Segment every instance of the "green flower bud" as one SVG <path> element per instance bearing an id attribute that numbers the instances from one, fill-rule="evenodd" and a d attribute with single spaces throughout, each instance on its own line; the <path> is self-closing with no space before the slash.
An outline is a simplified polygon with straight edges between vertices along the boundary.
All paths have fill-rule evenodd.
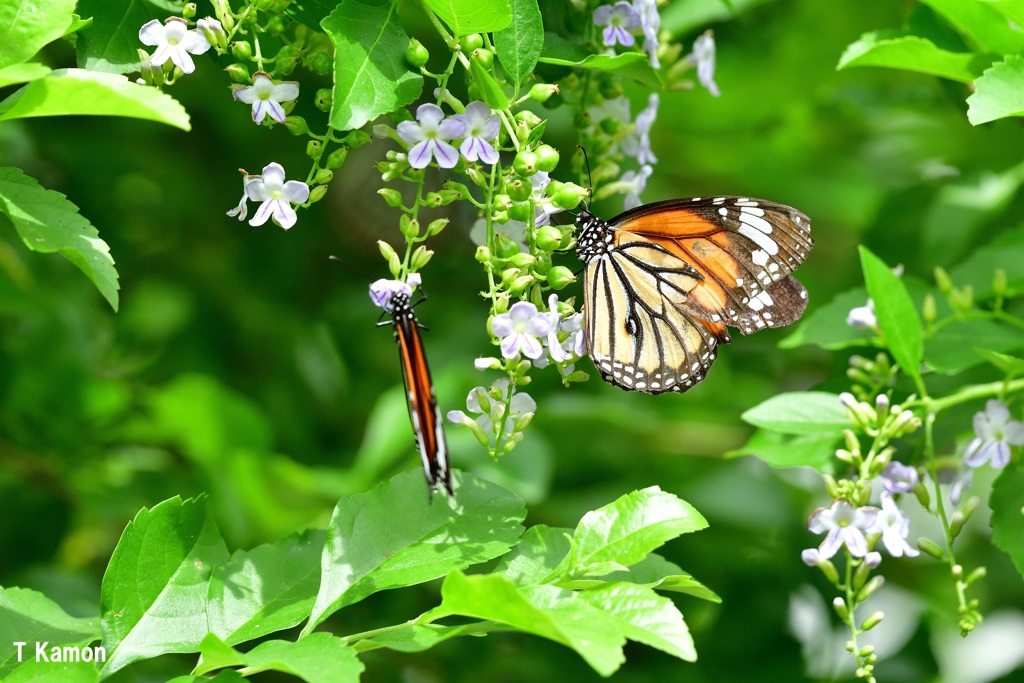
<path id="1" fill-rule="evenodd" d="M 936 559 L 941 561 L 945 561 L 945 552 L 934 542 L 926 538 L 922 538 L 918 540 L 917 545 L 919 549 Z"/>
<path id="2" fill-rule="evenodd" d="M 392 246 L 388 243 L 379 239 L 377 243 L 381 254 L 386 261 L 398 258 L 397 254 Z"/>
<path id="3" fill-rule="evenodd" d="M 972 571 L 964 580 L 964 583 L 969 586 L 970 585 L 985 577 L 987 575 L 987 571 L 985 567 L 981 566 Z"/>
<path id="4" fill-rule="evenodd" d="M 449 220 L 445 218 L 439 218 L 428 224 L 426 235 L 430 237 L 437 235 L 449 224 Z"/>
<path id="5" fill-rule="evenodd" d="M 484 48 L 478 48 L 472 52 L 471 59 L 481 65 L 483 68 L 488 70 L 493 67 L 494 53 Z"/>
<path id="6" fill-rule="evenodd" d="M 525 252 L 520 252 L 513 255 L 509 260 L 513 265 L 522 269 L 528 268 L 532 266 L 536 263 L 536 258 L 530 254 Z"/>
<path id="7" fill-rule="evenodd" d="M 144 49 L 138 49 L 138 53 L 140 60 L 140 73 L 145 82 L 152 85 L 159 85 L 163 84 L 165 80 L 162 68 L 154 68 L 150 61 L 150 56 Z"/>
<path id="8" fill-rule="evenodd" d="M 501 272 L 501 279 L 500 283 L 502 288 L 506 289 L 510 288 L 511 284 L 520 274 L 520 270 L 516 268 L 509 268 Z"/>
<path id="9" fill-rule="evenodd" d="M 584 371 L 580 370 L 576 370 L 564 379 L 566 383 L 584 382 L 589 380 L 589 374 Z"/>
<path id="10" fill-rule="evenodd" d="M 526 201 L 532 193 L 532 185 L 520 178 L 516 178 L 512 182 L 508 183 L 505 188 L 509 195 L 514 201 L 521 202 Z"/>
<path id="11" fill-rule="evenodd" d="M 514 295 L 519 295 L 528 287 L 534 283 L 534 277 L 531 275 L 523 275 L 513 281 L 508 290 Z"/>
<path id="12" fill-rule="evenodd" d="M 1005 294 L 1007 286 L 1007 276 L 1006 271 L 1002 268 L 997 268 L 994 273 L 993 282 L 993 293 L 999 298 Z"/>
<path id="13" fill-rule="evenodd" d="M 947 272 L 942 267 L 935 267 L 934 274 L 937 286 L 943 294 L 949 295 L 953 289 L 953 284 Z"/>
<path id="14" fill-rule="evenodd" d="M 615 99 L 623 94 L 623 90 L 617 79 L 605 78 L 600 81 L 599 89 L 602 96 L 607 99 Z"/>
<path id="15" fill-rule="evenodd" d="M 324 112 L 329 112 L 333 104 L 333 90 L 330 88 L 322 88 L 317 90 L 314 97 L 314 103 L 317 109 Z"/>
<path id="16" fill-rule="evenodd" d="M 453 192 L 458 199 L 465 199 L 469 197 L 469 191 L 467 186 L 461 183 L 451 181 L 447 181 L 442 187 L 442 192 Z"/>
<path id="17" fill-rule="evenodd" d="M 502 448 L 502 454 L 509 454 L 523 439 L 525 435 L 521 432 L 516 432 L 509 436 Z"/>
<path id="18" fill-rule="evenodd" d="M 348 154 L 348 147 L 342 146 L 335 150 L 327 157 L 326 164 L 327 168 L 333 169 L 342 166 Z"/>
<path id="19" fill-rule="evenodd" d="M 524 144 L 528 141 L 532 133 L 531 128 L 522 123 L 517 123 L 514 128 L 515 132 L 515 136 L 517 140 Z"/>
<path id="20" fill-rule="evenodd" d="M 314 177 L 314 183 L 320 185 L 324 185 L 329 183 L 333 178 L 333 171 L 329 169 L 319 169 L 316 173 Z"/>
<path id="21" fill-rule="evenodd" d="M 493 206 L 498 209 L 502 209 L 506 210 L 511 207 L 513 203 L 511 197 L 507 194 L 498 194 L 493 197 Z"/>
<path id="22" fill-rule="evenodd" d="M 562 239 L 562 232 L 556 227 L 549 225 L 538 228 L 535 239 L 535 243 L 541 250 L 550 252 L 556 250 L 560 247 Z"/>
<path id="23" fill-rule="evenodd" d="M 840 597 L 833 598 L 832 606 L 842 621 L 846 622 L 849 618 L 849 611 L 844 599 Z"/>
<path id="24" fill-rule="evenodd" d="M 486 187 L 488 183 L 488 179 L 479 169 L 474 166 L 471 166 L 466 169 L 465 173 L 476 186 L 481 187 Z"/>
<path id="25" fill-rule="evenodd" d="M 288 75 L 292 73 L 297 65 L 301 55 L 298 49 L 290 45 L 286 45 L 278 52 L 276 62 L 275 62 L 277 74 L 282 75 Z"/>
<path id="26" fill-rule="evenodd" d="M 563 266 L 553 266 L 547 274 L 547 279 L 552 288 L 557 291 L 561 290 L 576 280 L 576 277 L 571 270 Z"/>
<path id="27" fill-rule="evenodd" d="M 513 427 L 513 432 L 516 433 L 524 431 L 534 417 L 535 413 L 531 412 L 527 412 L 519 416 L 515 421 Z"/>
<path id="28" fill-rule="evenodd" d="M 819 560 L 817 566 L 831 583 L 838 585 L 839 581 L 838 571 L 830 560 Z"/>
<path id="29" fill-rule="evenodd" d="M 439 207 L 442 203 L 441 195 L 436 192 L 428 192 L 425 196 L 423 200 L 423 205 L 430 208 L 435 208 Z"/>
<path id="30" fill-rule="evenodd" d="M 508 210 L 508 213 L 511 219 L 518 221 L 525 222 L 529 221 L 530 216 L 533 211 L 531 205 L 527 202 L 514 202 Z"/>
<path id="31" fill-rule="evenodd" d="M 384 188 L 377 190 L 378 194 L 383 197 L 388 206 L 394 208 L 399 208 L 402 204 L 402 197 L 400 191 L 390 188 Z"/>
<path id="32" fill-rule="evenodd" d="M 502 259 L 508 259 L 518 253 L 520 249 L 518 243 L 502 235 L 498 234 L 495 237 L 495 245 L 497 249 L 497 256 Z"/>
<path id="33" fill-rule="evenodd" d="M 224 70 L 232 81 L 239 83 L 251 84 L 252 79 L 246 66 L 240 63 L 236 63 L 228 66 Z"/>
<path id="34" fill-rule="evenodd" d="M 266 26 L 266 31 L 272 35 L 277 35 L 285 31 L 287 25 L 283 16 L 277 15 L 271 17 Z M 278 65 L 280 68 L 280 52 L 278 55 Z M 272 3 L 274 0 L 270 0 Z"/>
<path id="35" fill-rule="evenodd" d="M 553 94 L 557 94 L 559 91 L 558 85 L 537 83 L 539 84 L 534 85 L 529 92 L 529 98 L 540 103 L 546 102 Z"/>
<path id="36" fill-rule="evenodd" d="M 417 39 L 411 38 L 407 47 L 405 55 L 409 64 L 416 69 L 425 66 L 429 59 L 429 52 Z"/>
<path id="37" fill-rule="evenodd" d="M 310 140 L 307 144 L 306 149 L 306 153 L 308 157 L 314 158 L 318 157 L 320 153 L 321 143 L 316 140 Z"/>
<path id="38" fill-rule="evenodd" d="M 319 185 L 312 188 L 310 192 L 309 204 L 310 205 L 319 201 L 324 197 L 328 189 L 328 185 Z"/>
<path id="39" fill-rule="evenodd" d="M 550 173 L 554 171 L 559 162 L 559 153 L 552 147 L 546 144 L 540 146 L 536 151 L 538 158 L 538 167 L 541 171 Z"/>
<path id="40" fill-rule="evenodd" d="M 328 52 L 322 51 L 317 51 L 309 60 L 309 64 L 311 69 L 315 74 L 323 76 L 330 74 L 334 66 L 334 61 L 332 57 Z"/>
<path id="41" fill-rule="evenodd" d="M 868 631 L 881 623 L 884 618 L 884 613 L 879 610 L 868 617 L 861 625 L 861 631 Z M 881 577 L 876 577 L 876 579 L 881 579 Z"/>
<path id="42" fill-rule="evenodd" d="M 242 60 L 250 60 L 252 57 L 252 47 L 250 43 L 245 41 L 235 41 L 230 44 L 231 54 L 236 58 Z"/>
<path id="43" fill-rule="evenodd" d="M 308 126 L 306 122 L 302 117 L 296 116 L 288 116 L 285 120 L 283 124 L 292 135 L 302 135 L 308 132 Z"/>
<path id="44" fill-rule="evenodd" d="M 476 251 L 474 256 L 475 260 L 482 264 L 488 263 L 491 259 L 491 254 L 489 249 L 485 246 L 479 246 Z"/>
<path id="45" fill-rule="evenodd" d="M 400 219 L 400 225 L 399 225 L 401 233 L 408 238 L 414 238 L 419 236 L 420 228 L 418 220 L 410 218 L 408 214 L 403 214 Z M 413 268 L 417 270 L 419 268 Z"/>
<path id="46" fill-rule="evenodd" d="M 519 123 L 522 123 L 532 129 L 539 125 L 543 121 L 535 114 L 527 109 L 519 112 L 514 116 L 514 120 Z"/>
<path id="47" fill-rule="evenodd" d="M 565 183 L 560 190 L 553 195 L 549 193 L 555 205 L 565 210 L 574 210 L 579 204 L 588 194 L 587 190 L 573 183 Z"/>
<path id="48" fill-rule="evenodd" d="M 550 255 L 542 253 L 537 256 L 537 261 L 533 268 L 534 273 L 541 276 L 546 276 L 552 267 L 552 264 Z"/>
<path id="49" fill-rule="evenodd" d="M 197 8 L 196 3 L 186 3 L 182 9 L 182 17 L 187 20 L 195 17 L 197 12 Z"/>
<path id="50" fill-rule="evenodd" d="M 935 297 L 929 292 L 925 297 L 922 306 L 922 316 L 926 324 L 930 325 L 934 323 L 937 317 L 937 309 Z"/>
<path id="51" fill-rule="evenodd" d="M 492 213 L 492 220 L 499 224 L 503 224 L 507 223 L 510 219 L 509 215 L 507 210 L 497 210 Z"/>
<path id="52" fill-rule="evenodd" d="M 411 269 L 414 271 L 419 271 L 427 265 L 431 259 L 434 253 L 432 250 L 429 250 L 422 246 L 419 246 L 413 253 L 411 259 Z"/>
<path id="53" fill-rule="evenodd" d="M 356 129 L 349 132 L 343 140 L 344 144 L 351 148 L 358 148 L 370 142 L 372 138 L 370 134 L 364 131 Z"/>
<path id="54" fill-rule="evenodd" d="M 469 54 L 478 49 L 483 47 L 483 38 L 478 32 L 462 37 L 460 44 L 460 48 L 465 54 Z"/>
<path id="55" fill-rule="evenodd" d="M 513 162 L 513 167 L 516 173 L 522 177 L 527 178 L 535 174 L 538 170 L 539 157 L 536 153 L 528 151 L 520 151 L 516 156 Z"/>

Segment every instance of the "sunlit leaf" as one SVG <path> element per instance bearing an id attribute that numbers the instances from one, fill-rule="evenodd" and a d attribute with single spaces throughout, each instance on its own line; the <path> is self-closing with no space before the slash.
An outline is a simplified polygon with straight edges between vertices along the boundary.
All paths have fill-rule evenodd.
<path id="1" fill-rule="evenodd" d="M 532 73 L 540 56 L 544 43 L 544 31 L 542 18 L 537 0 L 511 0 L 512 19 L 508 27 L 495 33 L 493 38 L 495 50 L 502 67 L 513 83 L 519 84 Z"/>
<path id="2" fill-rule="evenodd" d="M 921 37 L 906 35 L 889 36 L 872 32 L 863 35 L 848 47 L 840 58 L 837 69 L 870 66 L 900 69 L 942 77 L 966 83 L 975 80 L 978 71 L 972 66 L 975 56 L 971 53 L 956 53 L 938 48 L 930 41 Z"/>
<path id="3" fill-rule="evenodd" d="M 792 467 L 811 467 L 822 472 L 831 473 L 834 469 L 834 452 L 840 438 L 835 431 L 818 434 L 804 434 L 794 436 L 767 428 L 756 431 L 745 445 L 724 455 L 728 458 L 752 455 L 759 458 L 773 467 L 781 468 Z"/>
<path id="4" fill-rule="evenodd" d="M 43 77 L 51 73 L 51 69 L 41 64 L 33 63 L 22 63 L 8 66 L 0 69 L 0 87 L 5 87 L 16 84 L 32 81 Z"/>
<path id="5" fill-rule="evenodd" d="M 863 245 L 859 247 L 863 272 L 868 292 L 874 302 L 878 322 L 886 343 L 894 358 L 904 372 L 911 377 L 919 378 L 923 347 L 922 323 L 912 300 L 902 280 L 880 259 Z"/>
<path id="6" fill-rule="evenodd" d="M 579 597 L 614 620 L 628 639 L 645 644 L 687 661 L 696 661 L 697 655 L 693 641 L 682 615 L 670 599 L 660 596 L 649 588 L 627 583 L 610 583 L 600 587 L 578 592 Z"/>
<path id="7" fill-rule="evenodd" d="M 413 625 L 366 639 L 359 640 L 354 645 L 357 652 L 375 649 L 382 647 L 400 652 L 409 653 L 426 651 L 440 643 L 455 637 L 471 635 L 482 635 L 493 630 L 498 630 L 491 624 L 471 623 L 457 626 L 444 626 L 436 624 Z"/>
<path id="8" fill-rule="evenodd" d="M 32 654 L 11 673 L 3 678 L 4 683 L 94 683 L 99 680 L 100 671 L 94 663 L 81 661 L 62 663 L 40 660 L 36 661 L 34 650 Z M 29 651 L 28 646 L 35 647 L 34 642 L 26 645 L 26 655 Z"/>
<path id="9" fill-rule="evenodd" d="M 1014 377 L 1024 375 L 1024 359 L 1019 358 L 988 350 L 975 348 L 975 351 L 993 365 L 1010 377 Z"/>
<path id="10" fill-rule="evenodd" d="M 500 31 L 509 26 L 513 16 L 509 0 L 424 0 L 424 4 L 436 13 L 452 30 L 456 38 L 474 33 L 493 32 Z"/>
<path id="11" fill-rule="evenodd" d="M 1017 27 L 1012 26 L 997 10 L 985 2 L 965 2 L 961 0 L 921 0 L 936 11 L 974 44 L 980 52 L 1001 53 L 1017 53 L 1024 50 L 1024 33 Z"/>
<path id="12" fill-rule="evenodd" d="M 826 392 L 790 392 L 777 395 L 746 411 L 741 416 L 744 421 L 756 426 L 784 434 L 807 435 L 837 435 L 850 426 L 849 419 L 839 399 L 838 395 Z"/>
<path id="13" fill-rule="evenodd" d="M 645 53 L 629 52 L 613 55 L 588 53 L 579 46 L 553 33 L 546 33 L 544 43 L 544 48 L 539 61 L 548 64 L 608 72 L 632 79 L 646 85 L 660 87 L 661 83 L 660 77 L 651 64 L 649 58 Z"/>
<path id="14" fill-rule="evenodd" d="M 643 560 L 627 569 L 601 577 L 604 582 L 626 582 L 643 586 L 661 591 L 676 592 L 686 594 L 720 604 L 722 599 L 715 593 L 678 566 L 656 553 L 651 553 Z"/>
<path id="15" fill-rule="evenodd" d="M 138 49 L 154 50 L 140 43 L 139 32 L 144 24 L 153 19 L 163 19 L 167 16 L 146 0 L 126 0 L 118 3 L 107 0 L 79 0 L 78 11 L 85 16 L 92 17 L 92 24 L 86 29 L 81 31 L 76 44 L 78 66 L 90 70 L 121 74 L 138 72 L 140 63 Z"/>
<path id="16" fill-rule="evenodd" d="M 1024 55 L 1008 55 L 1001 61 L 995 63 L 982 74 L 975 82 L 975 92 L 967 99 L 968 107 L 967 118 L 973 125 L 978 125 L 1002 118 L 1024 115 Z"/>
<path id="17" fill-rule="evenodd" d="M 0 677 L 9 674 L 19 663 L 17 647 L 13 644 L 19 642 L 25 643 L 21 661 L 35 660 L 35 643 L 46 642 L 53 646 L 82 646 L 99 639 L 101 634 L 99 618 L 78 618 L 70 616 L 56 603 L 41 593 L 29 589 L 0 587 L 0 641 L 5 645 L 0 651 Z M 29 680 L 26 673 L 22 673 L 22 680 Z"/>
<path id="18" fill-rule="evenodd" d="M 45 45 L 63 36 L 68 27 L 73 23 L 76 0 L 7 0 L 0 3 L 0 26 L 4 30 L 0 40 L 0 68 L 7 67 L 30 59 Z"/>
<path id="19" fill-rule="evenodd" d="M 561 528 L 554 528 L 541 524 L 529 528 L 523 535 L 519 544 L 502 557 L 493 573 L 501 574 L 518 585 L 527 585 L 541 581 L 555 569 L 570 550 L 571 529 Z"/>
<path id="20" fill-rule="evenodd" d="M 315 633 L 298 641 L 276 640 L 264 642 L 244 654 L 211 636 L 203 641 L 202 660 L 195 672 L 201 674 L 227 666 L 245 666 L 248 672 L 276 671 L 288 674 L 308 683 L 356 683 L 365 667 L 356 655 L 356 651 L 341 639 L 328 633 Z"/>

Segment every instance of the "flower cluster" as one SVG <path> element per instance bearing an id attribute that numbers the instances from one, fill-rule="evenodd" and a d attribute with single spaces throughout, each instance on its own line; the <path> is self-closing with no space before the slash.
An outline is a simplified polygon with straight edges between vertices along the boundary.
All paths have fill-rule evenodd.
<path id="1" fill-rule="evenodd" d="M 434 104 L 423 104 L 417 109 L 416 122 L 404 121 L 397 125 L 397 134 L 400 140 L 411 147 L 408 153 L 409 165 L 415 169 L 423 169 L 434 160 L 442 168 L 454 168 L 459 159 L 459 153 L 469 161 L 495 164 L 500 157 L 492 142 L 497 138 L 500 127 L 500 120 L 484 102 L 474 101 L 466 106 L 464 113 L 446 117 L 442 109 Z M 450 142 L 461 138 L 462 142 L 458 151 Z"/>
<path id="2" fill-rule="evenodd" d="M 497 453 L 509 453 L 522 439 L 524 430 L 532 419 L 537 407 L 535 401 L 525 392 L 517 391 L 507 378 L 499 378 L 487 389 L 481 386 L 476 387 L 469 392 L 466 402 L 468 413 L 460 410 L 452 410 L 447 413 L 447 419 L 453 424 L 469 428 L 481 444 Z"/>

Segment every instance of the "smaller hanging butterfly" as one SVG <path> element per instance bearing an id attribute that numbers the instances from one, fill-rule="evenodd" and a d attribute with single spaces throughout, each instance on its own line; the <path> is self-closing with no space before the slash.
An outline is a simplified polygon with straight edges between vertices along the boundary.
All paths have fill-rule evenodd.
<path id="1" fill-rule="evenodd" d="M 716 358 L 718 344 L 731 342 L 727 324 L 748 335 L 764 328 L 788 325 L 800 318 L 807 305 L 807 290 L 790 275 L 806 258 L 813 244 L 808 216 L 791 207 L 767 200 L 728 196 L 673 200 L 642 205 L 606 221 L 582 210 L 577 219 L 581 229 L 575 249 L 584 265 L 584 311 L 587 352 L 605 380 L 622 388 L 654 394 L 686 391 L 702 380 Z"/>
<path id="2" fill-rule="evenodd" d="M 423 326 L 418 321 L 414 308 L 426 298 L 411 304 L 412 287 L 419 284 L 418 278 L 410 277 L 410 283 L 381 279 L 370 286 L 370 297 L 383 311 L 378 326 L 393 325 L 398 346 L 410 418 L 420 453 L 430 497 L 442 484 L 450 496 L 454 495 L 442 418 L 437 402 L 419 330 Z M 389 316 L 390 320 L 383 320 L 383 316 Z"/>

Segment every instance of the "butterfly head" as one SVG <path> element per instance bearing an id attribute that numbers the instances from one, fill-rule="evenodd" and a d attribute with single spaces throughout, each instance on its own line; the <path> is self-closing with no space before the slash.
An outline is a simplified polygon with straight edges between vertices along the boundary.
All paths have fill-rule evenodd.
<path id="1" fill-rule="evenodd" d="M 606 253 L 612 245 L 612 233 L 606 221 L 590 213 L 588 209 L 584 208 L 577 214 L 576 222 L 579 228 L 576 250 L 578 258 L 585 263 Z"/>

